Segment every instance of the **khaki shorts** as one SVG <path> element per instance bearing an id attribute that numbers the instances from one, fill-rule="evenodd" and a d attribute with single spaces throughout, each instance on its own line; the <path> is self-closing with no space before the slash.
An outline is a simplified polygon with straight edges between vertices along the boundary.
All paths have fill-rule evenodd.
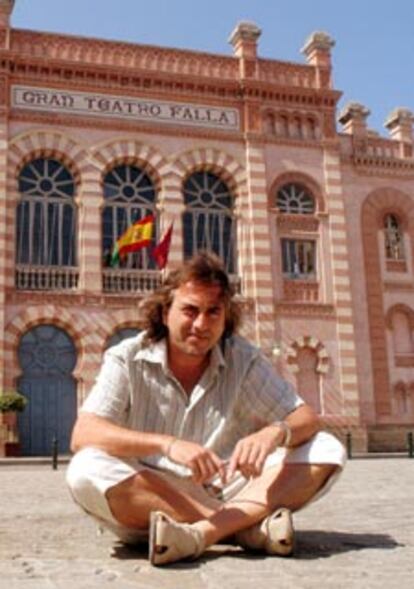
<path id="1" fill-rule="evenodd" d="M 85 448 L 74 456 L 67 470 L 67 482 L 74 499 L 84 510 L 101 524 L 115 533 L 123 542 L 132 543 L 147 541 L 148 535 L 146 531 L 131 529 L 121 525 L 113 516 L 106 499 L 106 492 L 112 487 L 143 470 L 151 470 L 194 497 L 199 497 L 206 505 L 217 506 L 217 498 L 225 502 L 231 500 L 249 481 L 239 473 L 227 484 L 223 485 L 218 478 L 207 488 L 193 482 L 188 478 L 180 477 L 170 472 L 158 470 L 132 459 L 120 459 L 109 455 L 103 451 L 95 448 Z M 264 469 L 284 463 L 325 464 L 332 464 L 339 466 L 309 503 L 318 499 L 329 490 L 340 474 L 346 462 L 346 455 L 343 445 L 333 436 L 325 432 L 319 432 L 311 440 L 300 446 L 293 449 L 279 448 L 267 458 Z"/>

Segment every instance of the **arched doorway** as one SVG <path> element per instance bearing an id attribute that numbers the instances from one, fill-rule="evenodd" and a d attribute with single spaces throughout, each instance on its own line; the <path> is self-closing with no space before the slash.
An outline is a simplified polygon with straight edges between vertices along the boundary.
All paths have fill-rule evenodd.
<path id="1" fill-rule="evenodd" d="M 29 402 L 25 410 L 19 418 L 19 428 L 23 455 L 37 456 L 50 455 L 54 436 L 58 439 L 59 453 L 69 453 L 71 431 L 76 417 L 76 382 L 72 375 L 77 359 L 76 350 L 72 340 L 65 331 L 53 325 L 39 325 L 26 332 L 21 339 L 18 350 L 18 357 L 22 372 L 18 385 L 18 390 L 28 398 Z"/>

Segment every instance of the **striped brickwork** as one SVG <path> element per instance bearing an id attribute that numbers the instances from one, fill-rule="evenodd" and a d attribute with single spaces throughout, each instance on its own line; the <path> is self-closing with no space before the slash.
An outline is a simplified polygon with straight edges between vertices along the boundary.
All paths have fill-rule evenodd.
<path id="1" fill-rule="evenodd" d="M 330 239 L 334 303 L 336 311 L 336 322 L 338 353 L 338 365 L 337 369 L 343 401 L 343 411 L 347 424 L 358 426 L 360 419 L 360 413 L 354 327 L 354 321 L 351 291 L 351 280 L 348 253 L 345 212 L 344 207 L 340 158 L 340 154 L 334 149 L 326 148 L 324 155 L 324 164 L 325 186 Z"/>
<path id="2" fill-rule="evenodd" d="M 271 268 L 271 243 L 269 230 L 267 189 L 264 151 L 262 146 L 246 143 L 246 150 L 247 192 L 244 196 L 240 212 L 242 223 L 242 238 L 240 250 L 240 266 L 243 270 L 243 292 L 253 305 L 252 333 L 247 334 L 269 355 L 275 346 L 275 324 L 274 295 Z"/>
<path id="3" fill-rule="evenodd" d="M 8 223 L 7 188 L 7 160 L 8 138 L 8 128 L 5 120 L 2 116 L 0 119 L 0 327 L 1 333 L 4 333 L 6 306 L 5 305 L 6 301 L 7 267 L 7 259 L 9 254 L 10 246 L 8 242 L 7 227 Z M 5 360 L 4 356 L 5 350 L 4 338 L 0 338 L 0 389 L 5 386 Z"/>
<path id="4" fill-rule="evenodd" d="M 72 308 L 64 306 L 48 304 L 39 306 L 30 306 L 15 316 L 6 327 L 4 339 L 4 360 L 8 367 L 5 386 L 13 388 L 20 373 L 16 359 L 16 354 L 20 339 L 24 333 L 36 326 L 42 324 L 51 324 L 64 330 L 73 340 L 77 353 L 77 362 L 73 374 L 78 384 L 78 402 L 82 401 L 92 385 L 101 363 L 104 350 L 109 339 L 116 330 L 125 327 L 132 327 L 136 325 L 137 310 L 133 308 L 111 311 L 107 310 L 83 308 Z"/>
<path id="5" fill-rule="evenodd" d="M 386 214 L 391 213 L 404 220 L 403 227 L 409 237 L 405 242 L 411 245 L 411 260 L 414 260 L 414 200 L 407 195 L 393 189 L 389 188 L 376 190 L 367 197 L 362 208 L 361 219 L 367 300 L 368 316 L 374 389 L 375 409 L 377 418 L 391 415 L 392 411 L 391 388 L 388 357 L 386 330 L 386 320 L 387 310 L 384 304 L 384 281 L 382 276 L 378 240 L 378 232 L 383 229 L 383 220 Z"/>
<path id="6" fill-rule="evenodd" d="M 182 245 L 181 214 L 183 210 L 182 186 L 188 175 L 198 169 L 208 169 L 220 175 L 235 195 L 237 208 L 239 195 L 245 192 L 245 171 L 239 162 L 221 150 L 213 149 L 195 149 L 167 159 L 159 150 L 134 141 L 118 139 L 89 149 L 83 149 L 67 135 L 39 131 L 16 137 L 11 144 L 9 154 L 8 181 L 9 199 L 8 245 L 11 251 L 3 266 L 7 272 L 9 288 L 14 286 L 14 212 L 19 198 L 17 180 L 20 169 L 25 162 L 35 157 L 55 157 L 66 164 L 73 174 L 76 182 L 76 200 L 78 207 L 80 281 L 77 294 L 101 295 L 101 212 L 103 204 L 102 180 L 107 170 L 115 164 L 123 162 L 134 163 L 145 169 L 153 181 L 156 189 L 161 233 L 174 221 L 174 233 L 171 247 L 169 269 L 182 260 Z M 16 352 L 20 338 L 25 332 L 39 324 L 52 324 L 65 330 L 73 339 L 78 355 L 78 361 L 74 371 L 78 386 L 78 399 L 80 403 L 90 389 L 99 368 L 106 343 L 115 331 L 124 327 L 135 327 L 137 322 L 137 306 L 113 310 L 100 305 L 80 307 L 78 303 L 63 303 L 64 298 L 57 297 L 56 304 L 29 305 L 23 312 L 19 313 L 5 326 L 4 361 L 9 368 L 7 375 L 8 386 L 13 386 L 19 374 Z M 2 251 L 7 252 L 6 242 Z"/>

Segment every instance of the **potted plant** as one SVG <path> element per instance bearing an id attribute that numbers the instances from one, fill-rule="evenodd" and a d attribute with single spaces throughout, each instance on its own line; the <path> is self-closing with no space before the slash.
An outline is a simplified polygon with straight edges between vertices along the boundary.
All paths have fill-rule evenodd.
<path id="1" fill-rule="evenodd" d="M 15 456 L 20 456 L 21 447 L 19 442 L 19 438 L 17 424 L 17 413 L 22 412 L 26 406 L 28 401 L 26 397 L 17 391 L 5 391 L 0 393 L 0 456 L 4 456 L 8 457 Z"/>
<path id="2" fill-rule="evenodd" d="M 27 398 L 19 392 L 15 391 L 5 391 L 0 393 L 0 414 L 2 423 L 11 427 L 15 426 L 17 421 L 17 413 L 23 411 L 27 404 Z"/>

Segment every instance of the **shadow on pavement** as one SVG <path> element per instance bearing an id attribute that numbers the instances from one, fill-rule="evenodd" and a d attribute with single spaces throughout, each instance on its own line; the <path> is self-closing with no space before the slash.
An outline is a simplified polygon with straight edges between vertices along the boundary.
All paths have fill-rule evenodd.
<path id="1" fill-rule="evenodd" d="M 308 560 L 326 558 L 342 553 L 370 549 L 383 549 L 387 550 L 405 546 L 404 544 L 399 543 L 391 536 L 387 534 L 357 533 L 350 533 L 330 531 L 309 530 L 296 532 L 296 546 L 294 554 L 291 558 L 293 560 Z M 262 559 L 268 556 L 257 552 L 236 551 L 231 556 L 244 559 Z"/>
<path id="2" fill-rule="evenodd" d="M 120 543 L 115 543 L 112 549 L 111 557 L 121 560 L 139 559 L 148 560 L 148 548 L 146 544 L 128 545 Z"/>
<path id="3" fill-rule="evenodd" d="M 387 534 L 359 533 L 350 533 L 330 531 L 310 531 L 301 531 L 297 533 L 297 545 L 295 558 L 308 559 L 328 557 L 340 553 L 359 550 L 370 549 L 394 549 L 403 545 L 395 541 L 393 537 Z"/>
<path id="4" fill-rule="evenodd" d="M 394 549 L 405 545 L 396 542 L 389 534 L 357 533 L 350 533 L 330 531 L 316 531 L 311 530 L 297 532 L 297 540 L 295 554 L 292 558 L 306 560 L 325 558 L 345 552 L 369 549 Z M 191 569 L 198 568 L 203 561 L 214 559 L 223 555 L 245 559 L 259 559 L 266 558 L 266 555 L 252 552 L 246 552 L 234 546 L 221 545 L 212 547 L 205 552 L 198 560 L 193 562 L 185 561 L 175 563 L 168 566 L 168 568 Z M 148 550 L 146 544 L 134 546 L 118 543 L 113 546 L 111 557 L 122 560 L 148 560 Z"/>

